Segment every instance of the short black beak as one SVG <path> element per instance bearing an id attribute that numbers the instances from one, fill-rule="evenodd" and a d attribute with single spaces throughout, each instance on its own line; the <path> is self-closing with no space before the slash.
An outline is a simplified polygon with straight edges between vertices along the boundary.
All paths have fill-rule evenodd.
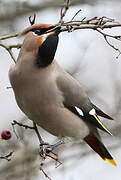
<path id="1" fill-rule="evenodd" d="M 58 35 L 61 31 L 61 26 L 53 26 L 53 27 L 45 32 L 45 33 L 56 32 Z"/>

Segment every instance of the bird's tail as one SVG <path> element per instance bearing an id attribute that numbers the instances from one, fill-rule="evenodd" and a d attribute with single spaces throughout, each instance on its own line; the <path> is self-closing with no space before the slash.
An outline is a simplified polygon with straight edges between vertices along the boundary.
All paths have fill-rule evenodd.
<path id="1" fill-rule="evenodd" d="M 99 140 L 93 132 L 92 132 L 86 137 L 84 138 L 86 139 L 84 139 L 87 144 L 96 152 L 98 153 L 103 160 L 107 160 L 108 161 L 115 166 L 117 166 L 116 162 L 115 161 L 108 151 L 107 150 L 103 143 Z"/>

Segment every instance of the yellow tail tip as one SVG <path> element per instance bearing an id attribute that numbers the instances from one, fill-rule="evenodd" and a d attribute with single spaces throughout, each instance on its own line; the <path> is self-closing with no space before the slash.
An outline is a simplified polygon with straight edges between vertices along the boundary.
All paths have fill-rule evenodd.
<path id="1" fill-rule="evenodd" d="M 109 159 L 105 158 L 104 160 L 106 160 L 113 165 L 117 167 L 117 164 L 114 159 Z"/>

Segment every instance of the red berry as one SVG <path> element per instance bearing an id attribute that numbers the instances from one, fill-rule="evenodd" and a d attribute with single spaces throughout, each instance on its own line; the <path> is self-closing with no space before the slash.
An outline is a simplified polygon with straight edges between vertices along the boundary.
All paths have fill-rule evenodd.
<path id="1" fill-rule="evenodd" d="M 8 130 L 3 130 L 1 134 L 2 139 L 7 140 L 11 138 L 11 132 Z"/>

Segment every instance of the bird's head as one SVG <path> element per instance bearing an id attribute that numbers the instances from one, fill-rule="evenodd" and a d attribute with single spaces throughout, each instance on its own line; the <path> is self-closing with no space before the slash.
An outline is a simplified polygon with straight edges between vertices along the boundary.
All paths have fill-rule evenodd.
<path id="1" fill-rule="evenodd" d="M 38 67 L 45 67 L 49 65 L 53 61 L 57 47 L 58 43 L 58 35 L 60 32 L 61 27 L 60 26 L 56 26 L 49 24 L 36 24 L 38 25 L 33 25 L 24 30 L 21 34 L 20 32 L 20 36 L 24 36 L 25 34 L 25 38 L 22 47 L 22 51 L 32 53 L 34 56 L 36 60 L 36 65 L 37 63 Z"/>

